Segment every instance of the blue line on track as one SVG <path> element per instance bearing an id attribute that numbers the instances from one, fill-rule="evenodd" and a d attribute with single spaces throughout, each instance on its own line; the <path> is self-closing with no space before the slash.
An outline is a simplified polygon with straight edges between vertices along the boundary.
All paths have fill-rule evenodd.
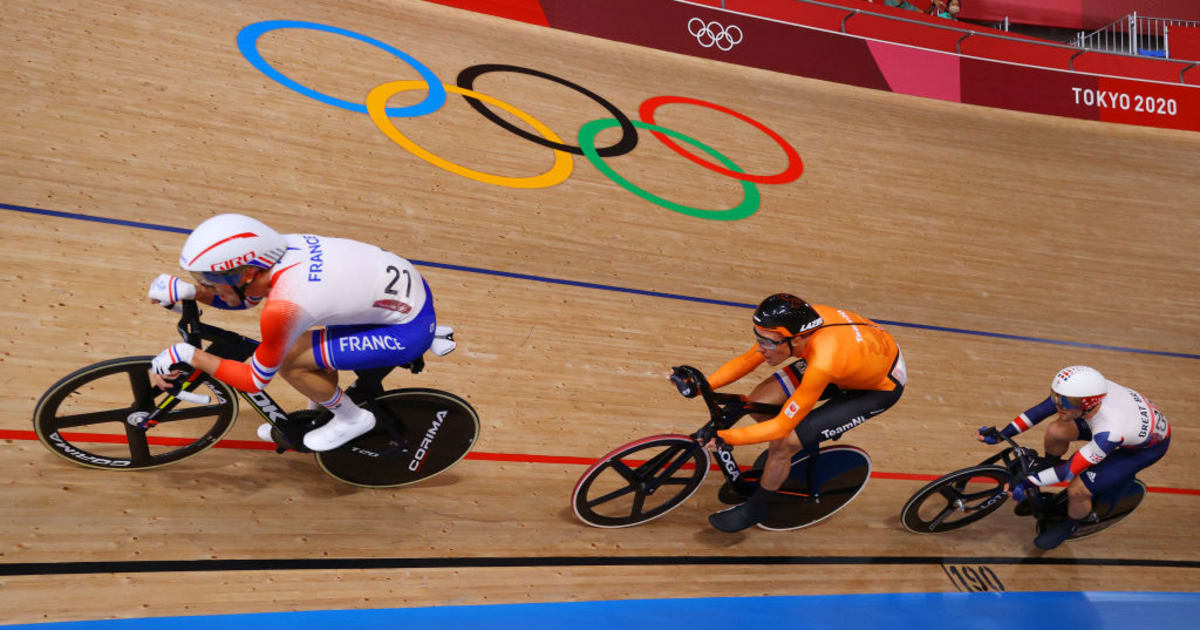
<path id="1" fill-rule="evenodd" d="M 755 308 L 752 304 L 698 297 L 595 283 L 577 281 L 452 264 L 410 259 L 415 265 L 554 284 L 715 305 L 743 308 Z M 1057 345 L 1081 348 L 1188 359 L 1200 359 L 1200 354 L 1155 350 L 1071 341 L 914 323 L 875 319 L 879 323 L 892 326 L 1000 339 Z M 64 218 L 88 221 L 175 233 L 189 234 L 191 230 L 177 227 L 50 210 L 0 203 L 0 209 Z"/>
<path id="2" fill-rule="evenodd" d="M 90 215 L 49 210 L 0 203 L 0 209 L 4 209 L 34 214 L 96 222 L 110 224 L 169 232 L 185 234 L 190 234 L 191 229 L 178 228 L 148 223 L 108 218 Z"/>

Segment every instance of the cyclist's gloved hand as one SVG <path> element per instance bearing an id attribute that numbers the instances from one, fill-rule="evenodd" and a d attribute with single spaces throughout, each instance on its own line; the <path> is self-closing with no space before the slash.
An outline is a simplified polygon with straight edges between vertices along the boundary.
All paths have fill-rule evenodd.
<path id="1" fill-rule="evenodd" d="M 152 373 L 162 376 L 170 374 L 173 366 L 180 363 L 191 364 L 196 348 L 186 343 L 177 343 L 158 354 L 151 362 Z"/>
<path id="2" fill-rule="evenodd" d="M 152 283 L 148 291 L 148 297 L 152 303 L 161 304 L 166 308 L 177 312 L 181 311 L 180 301 L 196 299 L 196 286 L 169 274 L 163 274 L 159 275 Z"/>
<path id="3" fill-rule="evenodd" d="M 1010 485 L 1010 491 L 1013 499 L 1019 502 L 1023 501 L 1028 497 L 1030 493 L 1036 491 L 1036 486 L 1030 483 L 1028 480 L 1023 479 L 1021 480 L 1012 482 Z"/>
<path id="4" fill-rule="evenodd" d="M 698 385 L 688 373 L 676 367 L 670 376 L 670 380 L 674 383 L 681 395 L 687 398 L 692 398 L 698 395 L 699 391 Z"/>
<path id="5" fill-rule="evenodd" d="M 703 428 L 695 434 L 695 440 L 701 445 L 706 445 L 713 441 L 715 450 L 727 447 L 727 443 L 718 435 L 716 427 L 710 424 Z"/>
<path id="6" fill-rule="evenodd" d="M 992 426 L 982 426 L 977 431 L 980 440 L 990 445 L 998 444 L 1001 438 L 998 430 Z"/>

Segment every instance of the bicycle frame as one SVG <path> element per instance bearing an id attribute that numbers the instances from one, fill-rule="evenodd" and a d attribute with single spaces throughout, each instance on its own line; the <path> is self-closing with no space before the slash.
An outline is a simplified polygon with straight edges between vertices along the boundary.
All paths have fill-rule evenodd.
<path id="1" fill-rule="evenodd" d="M 1010 437 L 1006 437 L 993 427 L 992 431 L 999 437 L 1009 443 L 1010 447 L 984 461 L 981 465 L 988 465 L 1003 459 L 1006 467 L 1012 473 L 1013 479 L 1023 479 L 1033 472 L 1037 465 L 1038 456 L 1035 450 L 1020 446 Z M 1104 514 L 1096 514 L 1100 518 L 1105 518 L 1116 506 L 1116 501 L 1111 499 L 1122 495 L 1135 482 L 1133 477 L 1127 481 L 1092 497 L 1093 504 L 1109 500 L 1109 511 Z M 1040 488 L 1028 494 L 1032 503 L 1036 517 L 1043 517 L 1055 509 L 1055 505 L 1048 505 L 1042 496 Z"/>
<path id="2" fill-rule="evenodd" d="M 200 348 L 204 341 L 210 341 L 206 351 L 221 358 L 242 362 L 251 357 L 260 343 L 256 340 L 222 328 L 201 322 L 198 304 L 193 300 L 181 301 L 182 314 L 176 328 L 185 342 Z M 345 392 L 357 404 L 369 404 L 376 416 L 389 421 L 382 424 L 402 446 L 402 452 L 410 452 L 400 421 L 385 409 L 370 403 L 375 397 L 383 392 L 381 381 L 394 367 L 357 371 L 359 380 Z M 290 431 L 288 415 L 264 389 L 257 392 L 237 392 L 264 420 L 280 430 L 292 445 L 302 444 L 303 432 Z M 203 371 L 191 368 L 177 388 L 168 391 L 173 395 L 166 398 L 146 419 L 144 429 L 157 425 L 156 416 L 178 405 L 180 391 L 186 391 L 206 375 Z M 277 452 L 282 453 L 287 449 L 278 446 Z"/>
<path id="3" fill-rule="evenodd" d="M 253 354 L 258 345 L 257 341 L 234 332 L 200 322 L 198 304 L 193 300 L 180 301 L 183 312 L 176 328 L 185 342 L 200 348 L 204 341 L 211 341 L 206 351 L 222 358 L 243 362 Z M 171 410 L 183 397 L 179 392 L 186 392 L 207 375 L 199 369 L 191 368 L 182 378 L 177 387 L 167 391 L 173 395 L 166 397 L 145 420 L 143 428 L 148 429 L 158 425 L 156 419 L 159 414 Z M 280 426 L 286 423 L 287 415 L 277 403 L 264 391 L 251 393 L 238 391 L 239 395 L 269 423 Z"/>
<path id="4" fill-rule="evenodd" d="M 743 396 L 732 394 L 718 394 L 714 392 L 701 372 L 693 367 L 685 365 L 674 368 L 675 375 L 695 384 L 710 413 L 710 421 L 691 435 L 700 447 L 716 436 L 716 431 L 730 428 L 746 415 L 754 413 L 774 415 L 779 413 L 781 406 L 747 401 Z M 719 467 L 729 482 L 736 485 L 741 478 L 741 471 L 732 453 L 732 446 L 719 442 L 716 455 L 720 463 Z M 820 495 L 815 476 L 818 449 L 814 447 L 805 450 L 811 459 L 808 468 L 810 496 L 811 500 L 819 500 Z"/>

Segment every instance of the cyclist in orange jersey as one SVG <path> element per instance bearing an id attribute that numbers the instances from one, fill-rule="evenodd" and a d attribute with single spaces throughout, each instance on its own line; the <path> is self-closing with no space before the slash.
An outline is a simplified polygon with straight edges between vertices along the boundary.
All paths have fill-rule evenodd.
<path id="1" fill-rule="evenodd" d="M 746 502 L 711 515 L 710 523 L 720 531 L 737 532 L 763 520 L 769 498 L 781 486 L 789 474 L 791 457 L 802 450 L 815 451 L 821 441 L 840 438 L 841 434 L 892 407 L 900 398 L 906 382 L 906 365 L 894 337 L 871 320 L 844 309 L 810 304 L 796 296 L 780 293 L 767 297 L 758 307 L 753 315 L 756 344 L 743 354 L 731 360 L 708 377 L 713 390 L 743 378 L 764 362 L 776 367 L 791 358 L 797 359 L 758 384 L 747 398 L 752 402 L 782 405 L 782 412 L 776 417 L 754 416 L 758 424 L 721 431 L 705 447 L 715 451 L 719 440 L 732 445 L 770 442 L 763 477 Z"/>

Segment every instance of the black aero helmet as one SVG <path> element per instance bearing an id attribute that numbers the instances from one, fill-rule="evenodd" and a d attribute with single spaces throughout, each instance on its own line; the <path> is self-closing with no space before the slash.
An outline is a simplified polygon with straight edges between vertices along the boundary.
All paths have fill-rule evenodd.
<path id="1" fill-rule="evenodd" d="M 806 301 L 790 294 L 778 293 L 765 298 L 756 309 L 753 316 L 754 324 L 760 328 L 778 333 L 786 337 L 792 337 L 810 332 L 823 325 L 823 317 Z"/>

